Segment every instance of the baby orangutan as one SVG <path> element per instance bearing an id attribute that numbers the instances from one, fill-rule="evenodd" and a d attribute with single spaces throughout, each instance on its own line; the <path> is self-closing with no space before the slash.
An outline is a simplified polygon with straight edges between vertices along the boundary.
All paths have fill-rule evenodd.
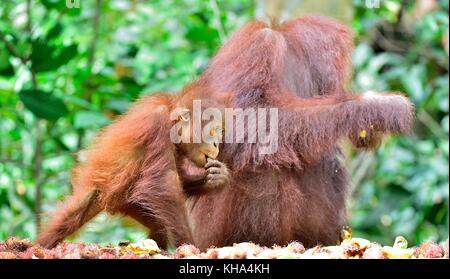
<path id="1" fill-rule="evenodd" d="M 62 207 L 53 214 L 37 241 L 41 246 L 51 248 L 68 236 L 74 233 L 95 216 L 102 211 L 112 214 L 120 214 L 132 217 L 150 230 L 152 238 L 165 250 L 169 244 L 176 246 L 186 243 L 193 243 L 191 231 L 187 219 L 187 214 L 185 205 L 186 195 L 196 194 L 216 188 L 220 188 L 228 183 L 228 171 L 225 165 L 215 159 L 219 152 L 219 145 L 222 135 L 222 123 L 210 122 L 210 141 L 198 143 L 172 143 L 170 135 L 171 127 L 180 122 L 192 131 L 192 121 L 181 114 L 174 120 L 170 118 L 176 108 L 187 107 L 173 96 L 161 94 L 142 98 L 123 116 L 102 131 L 92 146 L 86 151 L 85 160 L 74 169 L 72 182 L 73 186 L 73 194 L 66 199 Z M 185 113 L 191 110 L 183 109 Z"/>

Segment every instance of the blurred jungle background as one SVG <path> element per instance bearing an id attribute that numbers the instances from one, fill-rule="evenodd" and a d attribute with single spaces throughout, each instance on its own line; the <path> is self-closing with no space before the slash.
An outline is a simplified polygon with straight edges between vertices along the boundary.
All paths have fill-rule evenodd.
<path id="1" fill-rule="evenodd" d="M 410 97 L 417 109 L 414 130 L 410 136 L 389 137 L 377 152 L 358 152 L 346 147 L 349 158 L 347 163 L 353 186 L 349 212 L 352 227 L 355 235 L 390 245 L 396 235 L 404 235 L 413 245 L 425 240 L 443 241 L 448 238 L 449 213 L 449 120 L 448 1 L 426 0 L 415 1 L 363 0 L 324 1 L 308 0 L 277 1 L 205 0 L 103 0 L 80 0 L 80 8 L 74 0 L 70 9 L 64 0 L 0 0 L 0 240 L 13 236 L 33 239 L 58 201 L 71 192 L 70 171 L 76 161 L 76 152 L 90 143 L 97 132 L 123 112 L 140 96 L 160 90 L 176 92 L 202 72 L 217 49 L 234 30 L 253 18 L 272 16 L 291 18 L 307 13 L 317 13 L 334 17 L 352 26 L 355 32 L 354 71 L 353 87 L 357 92 L 376 91 L 402 91 Z M 105 243 L 146 238 L 146 232 L 130 221 L 100 215 L 72 240 Z"/>

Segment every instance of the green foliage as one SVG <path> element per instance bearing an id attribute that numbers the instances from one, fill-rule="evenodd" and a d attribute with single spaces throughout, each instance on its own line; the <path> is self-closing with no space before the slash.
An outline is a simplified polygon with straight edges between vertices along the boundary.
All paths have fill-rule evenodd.
<path id="1" fill-rule="evenodd" d="M 448 57 L 443 48 L 443 39 L 448 29 L 448 6 L 442 1 L 436 10 L 423 16 L 408 29 L 396 35 L 396 42 L 380 52 L 379 36 L 375 42 L 368 40 L 367 31 L 386 24 L 386 20 L 394 24 L 398 21 L 399 3 L 395 1 L 387 1 L 386 5 L 378 9 L 366 9 L 362 3 L 356 3 L 356 17 L 353 25 L 357 26 L 358 36 L 361 42 L 357 47 L 354 54 L 355 76 L 355 86 L 358 91 L 397 91 L 404 92 L 409 96 L 416 106 L 415 126 L 412 134 L 388 139 L 376 153 L 373 165 L 360 185 L 356 186 L 351 213 L 352 225 L 356 234 L 365 236 L 383 243 L 388 243 L 398 235 L 405 235 L 413 244 L 429 239 L 440 241 L 448 238 L 449 217 L 448 213 L 449 179 L 449 119 L 448 114 L 449 86 Z M 404 20 L 413 13 L 414 5 L 406 6 Z M 385 27 L 385 37 L 389 35 Z M 374 49 L 370 45 L 378 45 Z"/>
<path id="2" fill-rule="evenodd" d="M 82 9 L 67 9 L 63 0 L 31 0 L 32 28 L 29 32 L 26 0 L 1 0 L 0 5 L 0 240 L 12 235 L 34 239 L 36 235 L 36 208 L 42 208 L 43 220 L 70 191 L 70 171 L 76 160 L 75 153 L 90 143 L 99 129 L 127 110 L 130 104 L 140 96 L 161 90 L 175 92 L 194 79 L 205 69 L 210 58 L 231 32 L 252 18 L 255 4 L 249 1 L 156 0 L 152 1 L 120 0 L 101 1 L 99 25 L 95 23 L 96 1 L 81 1 Z M 400 36 L 402 49 L 393 51 L 380 48 L 373 39 L 374 30 L 382 21 L 394 25 L 398 19 L 399 1 L 384 1 L 381 9 L 366 9 L 363 1 L 355 1 L 355 18 L 352 24 L 357 34 L 357 45 L 354 55 L 354 87 L 358 92 L 396 90 L 404 92 L 412 99 L 417 109 L 416 126 L 412 135 L 391 138 L 373 155 L 363 153 L 353 154 L 352 165 L 359 166 L 361 161 L 370 160 L 369 168 L 363 174 L 352 198 L 351 221 L 356 235 L 362 235 L 389 244 L 396 234 L 402 234 L 413 244 L 427 239 L 443 240 L 448 236 L 448 137 L 449 129 L 448 106 L 448 57 L 442 47 L 442 38 L 448 28 L 448 3 L 441 1 L 441 7 L 415 21 L 408 35 Z M 100 215 L 75 239 L 103 243 L 128 239 L 133 241 L 145 237 L 145 232 L 136 228 L 134 223 Z M 350 168 L 353 176 L 357 178 L 360 168 Z"/>

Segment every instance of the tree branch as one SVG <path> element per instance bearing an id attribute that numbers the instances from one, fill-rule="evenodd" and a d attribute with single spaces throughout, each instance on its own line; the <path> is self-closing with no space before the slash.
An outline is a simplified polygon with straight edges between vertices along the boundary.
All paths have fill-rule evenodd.
<path id="1" fill-rule="evenodd" d="M 94 64 L 95 63 L 97 44 L 98 44 L 99 30 L 101 11 L 101 6 L 102 0 L 96 0 L 95 13 L 92 22 L 93 35 L 89 51 L 88 62 L 88 69 L 89 75 L 86 81 L 85 85 L 86 87 L 87 85 L 88 89 L 87 91 L 86 89 L 85 98 L 88 102 L 91 98 L 92 90 L 89 89 L 91 86 L 91 82 Z"/>
<path id="2" fill-rule="evenodd" d="M 98 42 L 100 22 L 101 12 L 101 8 L 102 0 L 96 0 L 95 12 L 94 16 L 92 20 L 93 35 L 89 51 L 88 62 L 88 70 L 89 74 L 84 85 L 85 89 L 85 93 L 84 98 L 86 101 L 90 102 L 93 93 L 92 86 L 92 81 L 93 69 L 96 57 L 96 51 Z M 84 130 L 80 129 L 78 131 L 78 138 L 77 149 L 81 149 L 83 144 Z"/>
<path id="3" fill-rule="evenodd" d="M 440 124 L 433 119 L 433 117 L 428 114 L 425 110 L 422 110 L 417 113 L 417 117 L 419 121 L 423 123 L 429 130 L 432 133 L 437 137 L 440 138 L 446 138 L 447 136 L 443 130 Z"/>
<path id="4" fill-rule="evenodd" d="M 38 234 L 41 226 L 41 210 L 42 188 L 43 183 L 42 174 L 42 169 L 43 153 L 42 149 L 43 141 L 43 134 L 45 130 L 45 124 L 44 120 L 37 119 L 37 122 L 35 134 L 36 142 L 34 158 L 33 172 L 33 176 L 36 182 L 35 201 L 35 205 L 34 212 L 35 216 L 36 230 Z M 31 0 L 27 0 L 26 4 L 26 8 L 27 20 L 26 29 L 28 36 L 28 40 L 30 45 L 31 53 L 33 52 L 32 41 L 32 4 Z M 36 73 L 32 65 L 29 68 L 31 76 L 33 90 L 37 90 L 37 82 Z M 24 61 L 28 62 L 29 58 Z"/>
<path id="5" fill-rule="evenodd" d="M 42 188 L 43 183 L 42 176 L 42 163 L 43 159 L 42 146 L 43 142 L 42 133 L 42 127 L 43 123 L 42 120 L 38 120 L 35 135 L 36 141 L 33 172 L 33 176 L 36 182 L 35 203 L 35 207 L 34 214 L 35 212 L 36 229 L 39 234 L 41 224 L 41 210 Z"/>
<path id="6" fill-rule="evenodd" d="M 360 153 L 357 157 L 353 159 L 350 169 L 351 179 L 351 184 L 350 195 L 354 196 L 361 183 L 369 172 L 371 167 L 375 161 L 376 157 L 373 151 L 364 152 Z"/>

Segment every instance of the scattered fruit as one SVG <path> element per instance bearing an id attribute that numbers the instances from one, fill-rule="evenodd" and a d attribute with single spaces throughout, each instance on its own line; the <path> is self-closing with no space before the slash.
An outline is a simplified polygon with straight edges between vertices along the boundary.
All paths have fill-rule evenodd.
<path id="1" fill-rule="evenodd" d="M 409 248 L 405 237 L 398 236 L 392 246 L 383 246 L 362 238 L 352 237 L 351 227 L 344 227 L 340 234 L 341 244 L 333 246 L 316 246 L 306 250 L 301 243 L 294 241 L 285 246 L 264 247 L 250 242 L 244 242 L 225 247 L 215 247 L 202 251 L 193 245 L 183 245 L 177 248 L 173 254 L 161 250 L 155 241 L 148 239 L 136 243 L 122 242 L 117 246 L 110 245 L 102 247 L 96 244 L 74 243 L 63 242 L 53 249 L 45 249 L 38 245 L 34 245 L 30 240 L 14 238 L 10 238 L 3 242 L 0 241 L 0 259 L 122 259 L 212 259 L 375 259 L 448 258 L 448 240 L 441 245 L 428 240 L 417 247 Z"/>
<path id="2" fill-rule="evenodd" d="M 415 249 L 415 257 L 418 258 L 441 258 L 443 257 L 445 253 L 443 247 L 442 247 L 435 243 L 431 241 L 427 241 L 423 243 L 419 246 L 419 247 Z M 447 256 L 448 258 L 448 253 Z"/>
<path id="3" fill-rule="evenodd" d="M 341 229 L 340 234 L 340 235 L 338 243 L 339 244 L 343 241 L 347 239 L 351 239 L 352 237 L 352 230 L 349 226 L 345 226 Z"/>
<path id="4" fill-rule="evenodd" d="M 387 259 L 387 258 L 384 254 L 382 248 L 379 244 L 375 243 L 373 243 L 365 250 L 363 254 L 362 259 Z"/>
<path id="5" fill-rule="evenodd" d="M 132 252 L 137 255 L 144 254 L 148 254 L 152 255 L 161 252 L 157 244 L 154 240 L 150 239 L 147 239 L 137 243 L 132 243 L 124 248 Z"/>

